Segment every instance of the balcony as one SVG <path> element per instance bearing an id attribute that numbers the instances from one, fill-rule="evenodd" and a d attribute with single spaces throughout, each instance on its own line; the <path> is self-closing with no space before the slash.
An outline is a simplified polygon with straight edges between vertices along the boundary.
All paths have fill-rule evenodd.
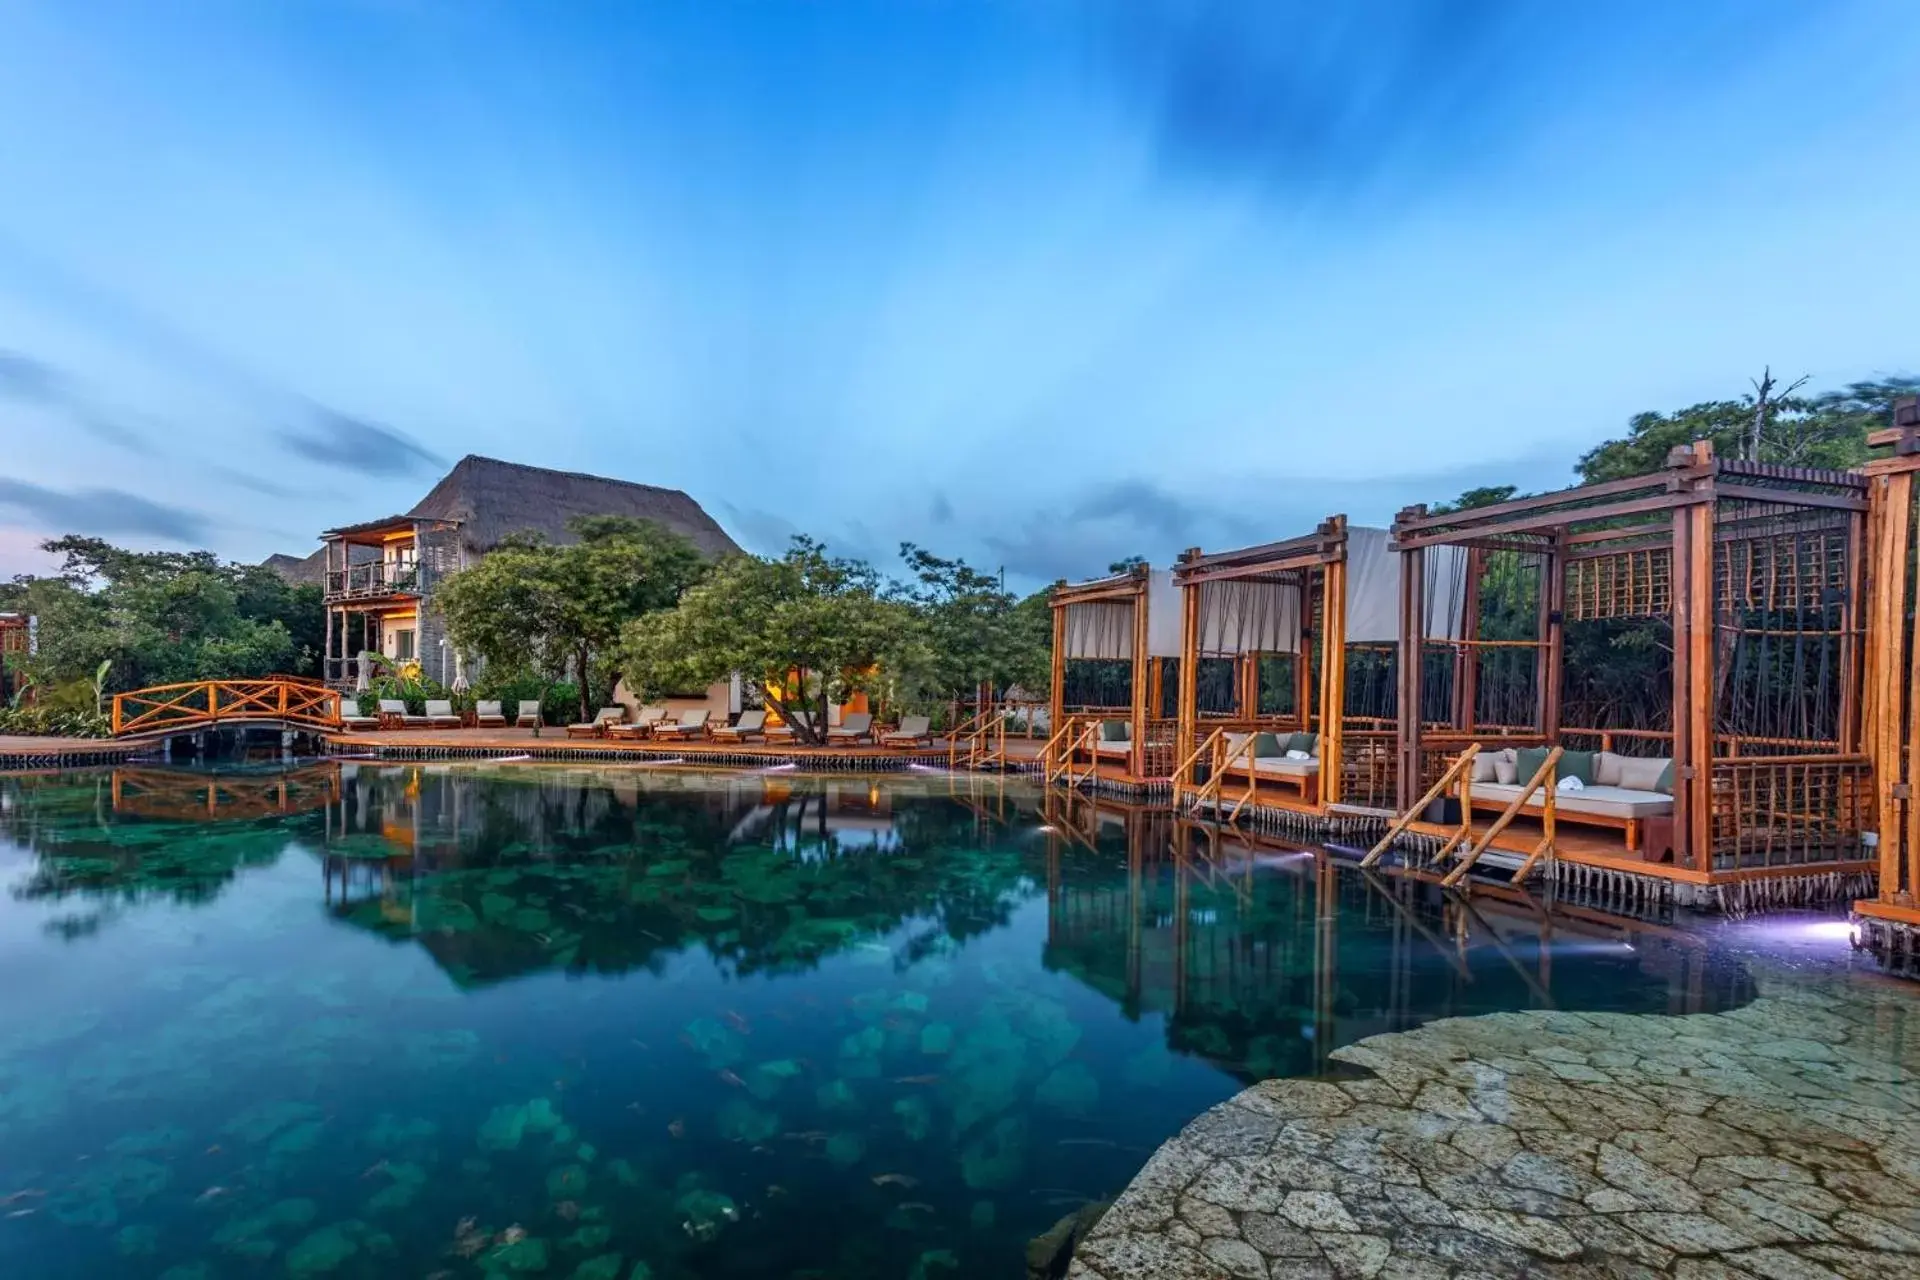
<path id="1" fill-rule="evenodd" d="M 392 561 L 375 561 L 327 572 L 325 598 L 328 603 L 361 599 L 370 599 L 419 594 L 421 578 L 416 564 Z"/>

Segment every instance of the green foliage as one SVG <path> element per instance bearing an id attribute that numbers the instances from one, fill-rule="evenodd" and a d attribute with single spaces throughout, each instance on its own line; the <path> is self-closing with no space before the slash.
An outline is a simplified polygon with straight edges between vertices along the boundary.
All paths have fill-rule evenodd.
<path id="1" fill-rule="evenodd" d="M 738 555 L 717 565 L 708 580 L 686 592 L 675 609 L 645 615 L 626 626 L 617 656 L 630 687 L 647 696 L 705 687 L 738 671 L 767 688 L 767 699 L 806 741 L 823 740 L 827 705 L 857 690 L 887 689 L 889 682 L 915 678 L 930 665 L 921 627 L 911 606 L 883 596 L 875 572 L 862 562 L 829 557 L 821 543 L 798 536 L 785 556 L 774 560 Z M 786 689 L 789 672 L 799 675 L 799 690 Z M 812 720 L 796 722 L 795 712 L 814 711 Z"/>
<path id="2" fill-rule="evenodd" d="M 928 659 L 919 676 L 925 692 L 943 700 L 971 697 L 983 683 L 1000 692 L 1013 685 L 1044 690 L 1050 677 L 1051 617 L 1044 592 L 1022 599 L 1006 590 L 1000 577 L 973 569 L 963 561 L 943 559 L 911 543 L 903 543 L 900 552 L 915 581 L 894 586 L 890 595 L 914 611 L 922 628 Z"/>
<path id="3" fill-rule="evenodd" d="M 89 706 L 76 708 L 36 704 L 12 708 L 0 708 L 0 735 L 51 736 L 82 738 L 104 738 L 110 736 L 110 719 Z"/>
<path id="4" fill-rule="evenodd" d="M 1869 431 L 1890 424 L 1894 400 L 1920 393 L 1920 378 L 1896 378 L 1851 384 L 1839 390 L 1808 396 L 1788 396 L 1768 403 L 1756 450 L 1754 432 L 1760 408 L 1757 395 L 1700 403 L 1673 413 L 1644 412 L 1630 420 L 1626 436 L 1604 443 L 1582 457 L 1576 468 L 1583 484 L 1643 474 L 1660 469 L 1672 448 L 1710 439 L 1718 456 L 1808 467 L 1843 468 L 1859 465 L 1868 455 L 1866 440 Z"/>
<path id="5" fill-rule="evenodd" d="M 455 645 L 509 671 L 573 671 L 579 715 L 585 719 L 592 695 L 610 691 L 607 667 L 595 661 L 617 641 L 624 625 L 651 612 L 671 608 L 689 586 L 701 579 L 706 567 L 693 543 L 653 522 L 599 515 L 577 519 L 569 527 L 580 541 L 559 547 L 531 539 L 513 539 L 442 584 L 435 597 Z"/>
<path id="6" fill-rule="evenodd" d="M 79 681 L 98 686 L 99 700 L 115 691 L 204 678 L 242 678 L 309 671 L 320 646 L 321 608 L 318 588 L 291 588 L 267 569 L 219 562 L 210 552 L 132 552 L 90 537 L 70 536 L 42 543 L 42 550 L 64 557 L 59 573 L 46 577 L 22 577 L 0 589 L 0 606 L 39 616 L 39 653 L 21 664 L 24 676 L 42 690 Z"/>

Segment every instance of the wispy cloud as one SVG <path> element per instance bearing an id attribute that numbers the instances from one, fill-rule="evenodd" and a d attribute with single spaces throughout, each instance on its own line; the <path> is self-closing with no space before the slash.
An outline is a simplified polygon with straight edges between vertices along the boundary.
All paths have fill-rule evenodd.
<path id="1" fill-rule="evenodd" d="M 417 474 L 442 466 L 442 460 L 408 436 L 392 427 L 315 404 L 308 406 L 307 419 L 301 426 L 280 433 L 282 442 L 292 452 L 311 461 L 368 476 L 387 477 Z"/>
<path id="2" fill-rule="evenodd" d="M 199 514 L 116 489 L 57 490 L 23 481 L 0 478 L 0 512 L 13 511 L 37 528 L 60 533 L 71 532 L 98 535 L 128 535 L 152 537 L 179 543 L 204 544 L 208 539 L 208 522 Z"/>
<path id="3" fill-rule="evenodd" d="M 103 442 L 141 455 L 153 452 L 145 434 L 128 425 L 117 415 L 106 410 L 84 388 L 78 379 L 47 361 L 20 351 L 0 349 L 0 399 L 59 414 Z"/>

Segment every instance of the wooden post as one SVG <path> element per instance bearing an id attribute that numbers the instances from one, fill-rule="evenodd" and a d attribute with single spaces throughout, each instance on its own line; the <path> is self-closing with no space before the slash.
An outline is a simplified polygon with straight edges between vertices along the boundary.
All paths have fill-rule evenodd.
<path id="1" fill-rule="evenodd" d="M 1346 667 L 1346 603 L 1345 518 L 1340 516 L 1342 540 L 1339 553 L 1341 558 L 1325 565 L 1322 572 L 1322 618 L 1317 637 L 1320 655 L 1321 681 L 1319 804 L 1322 809 L 1342 801 L 1344 745 L 1344 694 Z M 1309 666 L 1309 653 L 1304 642 L 1297 660 L 1302 670 Z"/>
<path id="2" fill-rule="evenodd" d="M 1187 583 L 1182 585 L 1182 634 L 1180 664 L 1178 673 L 1176 750 L 1182 765 L 1176 785 L 1190 785 L 1193 779 L 1191 757 L 1196 745 L 1197 731 L 1197 670 L 1199 643 L 1200 593 L 1204 588 L 1199 584 Z M 1198 557 L 1199 548 L 1190 548 L 1178 557 L 1183 564 Z"/>
<path id="3" fill-rule="evenodd" d="M 1132 619 L 1132 655 L 1130 665 L 1130 776 L 1137 779 L 1146 777 L 1146 701 L 1150 584 L 1150 570 L 1143 567 L 1137 571 L 1141 578 L 1139 589 L 1133 600 Z"/>
<path id="4" fill-rule="evenodd" d="M 1837 734 L 1840 754 L 1853 754 L 1861 751 L 1862 720 L 1861 697 L 1865 684 L 1862 674 L 1862 633 L 1865 625 L 1866 595 L 1866 516 L 1858 511 L 1849 514 L 1846 538 L 1846 597 L 1839 624 L 1843 628 L 1839 646 L 1840 700 Z"/>
<path id="5" fill-rule="evenodd" d="M 1422 750 L 1421 675 L 1425 620 L 1425 570 L 1424 551 L 1418 547 L 1400 551 L 1400 634 L 1398 648 L 1397 741 L 1398 759 L 1396 797 L 1399 808 L 1410 808 L 1421 793 Z M 1403 512 L 1418 517 L 1427 514 L 1424 504 Z"/>
<path id="6" fill-rule="evenodd" d="M 1680 507 L 1673 510 L 1671 542 L 1671 600 L 1670 623 L 1672 658 L 1670 711 L 1672 740 L 1674 825 L 1673 829 L 1675 864 L 1686 865 L 1691 861 L 1691 788 L 1685 783 L 1694 762 L 1690 700 L 1693 687 L 1691 677 L 1692 580 L 1691 525 L 1688 508 Z"/>
<path id="7" fill-rule="evenodd" d="M 1065 709 L 1066 627 L 1065 608 L 1055 603 L 1052 608 L 1052 637 L 1051 690 L 1049 736 L 1059 734 L 1065 722 Z M 1055 592 L 1064 588 L 1067 582 L 1063 579 L 1055 583 Z"/>
<path id="8" fill-rule="evenodd" d="M 1557 742 L 1560 733 L 1564 651 L 1565 559 L 1565 527 L 1555 531 L 1542 568 L 1540 583 L 1540 638 L 1542 642 L 1537 659 L 1537 708 L 1541 733 L 1551 742 Z"/>
<path id="9" fill-rule="evenodd" d="M 1479 651 L 1473 644 L 1479 637 L 1479 626 L 1481 579 L 1484 572 L 1484 550 L 1476 546 L 1466 550 L 1465 587 L 1462 609 L 1461 637 L 1464 642 L 1456 651 L 1454 726 L 1463 734 L 1472 735 L 1477 715 L 1477 691 L 1479 671 Z"/>
<path id="10" fill-rule="evenodd" d="M 1695 484 L 1706 489 L 1705 500 L 1685 509 L 1691 521 L 1690 541 L 1692 593 L 1691 602 L 1690 713 L 1695 769 L 1690 781 L 1690 832 L 1695 868 L 1704 871 L 1711 868 L 1712 796 L 1715 712 L 1714 653 L 1715 646 L 1714 531 L 1716 508 L 1710 479 Z M 1712 462 L 1711 444 L 1702 440 L 1693 447 L 1696 461 L 1701 464 Z"/>

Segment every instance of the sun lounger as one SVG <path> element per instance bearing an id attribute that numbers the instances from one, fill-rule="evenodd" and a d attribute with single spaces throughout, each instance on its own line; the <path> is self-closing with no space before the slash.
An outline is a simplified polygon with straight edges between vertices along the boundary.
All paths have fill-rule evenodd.
<path id="1" fill-rule="evenodd" d="M 625 707 L 617 706 L 602 707 L 591 721 L 571 724 L 566 727 L 568 737 L 597 737 L 604 736 L 611 725 L 619 723 L 625 719 Z"/>
<path id="2" fill-rule="evenodd" d="M 521 728 L 537 728 L 542 723 L 541 706 L 538 700 L 530 699 L 520 699 L 516 707 L 515 726 Z"/>
<path id="3" fill-rule="evenodd" d="M 396 699 L 381 699 L 377 702 L 380 718 L 398 717 L 402 727 L 410 728 L 419 727 L 428 727 L 430 722 L 427 716 L 408 714 L 404 700 Z"/>
<path id="4" fill-rule="evenodd" d="M 659 738 L 681 739 L 699 736 L 705 731 L 711 713 L 705 707 L 682 712 L 677 720 L 660 722 L 654 729 L 654 737 Z"/>
<path id="5" fill-rule="evenodd" d="M 462 717 L 452 709 L 451 700 L 428 700 L 425 704 L 425 717 L 430 728 L 461 727 Z"/>
<path id="6" fill-rule="evenodd" d="M 608 737 L 623 740 L 637 740 L 650 736 L 666 714 L 663 707 L 650 705 L 641 708 L 633 722 L 608 725 L 606 732 Z"/>
<path id="7" fill-rule="evenodd" d="M 829 727 L 828 738 L 829 743 L 843 743 L 874 740 L 873 716 L 868 713 L 854 713 L 846 716 L 840 725 Z"/>
<path id="8" fill-rule="evenodd" d="M 881 745 L 892 746 L 931 745 L 932 738 L 930 717 L 923 715 L 910 715 L 902 718 L 898 728 L 880 736 Z"/>
<path id="9" fill-rule="evenodd" d="M 341 721 L 343 728 L 349 731 L 365 731 L 377 729 L 380 723 L 379 715 L 367 716 L 356 714 L 348 715 L 342 714 Z"/>
<path id="10" fill-rule="evenodd" d="M 745 710 L 733 725 L 714 725 L 709 728 L 710 735 L 717 740 L 741 742 L 754 737 L 765 737 L 766 710 Z"/>
<path id="11" fill-rule="evenodd" d="M 475 711 L 475 722 L 478 727 L 504 727 L 508 724 L 500 701 L 477 701 Z"/>

